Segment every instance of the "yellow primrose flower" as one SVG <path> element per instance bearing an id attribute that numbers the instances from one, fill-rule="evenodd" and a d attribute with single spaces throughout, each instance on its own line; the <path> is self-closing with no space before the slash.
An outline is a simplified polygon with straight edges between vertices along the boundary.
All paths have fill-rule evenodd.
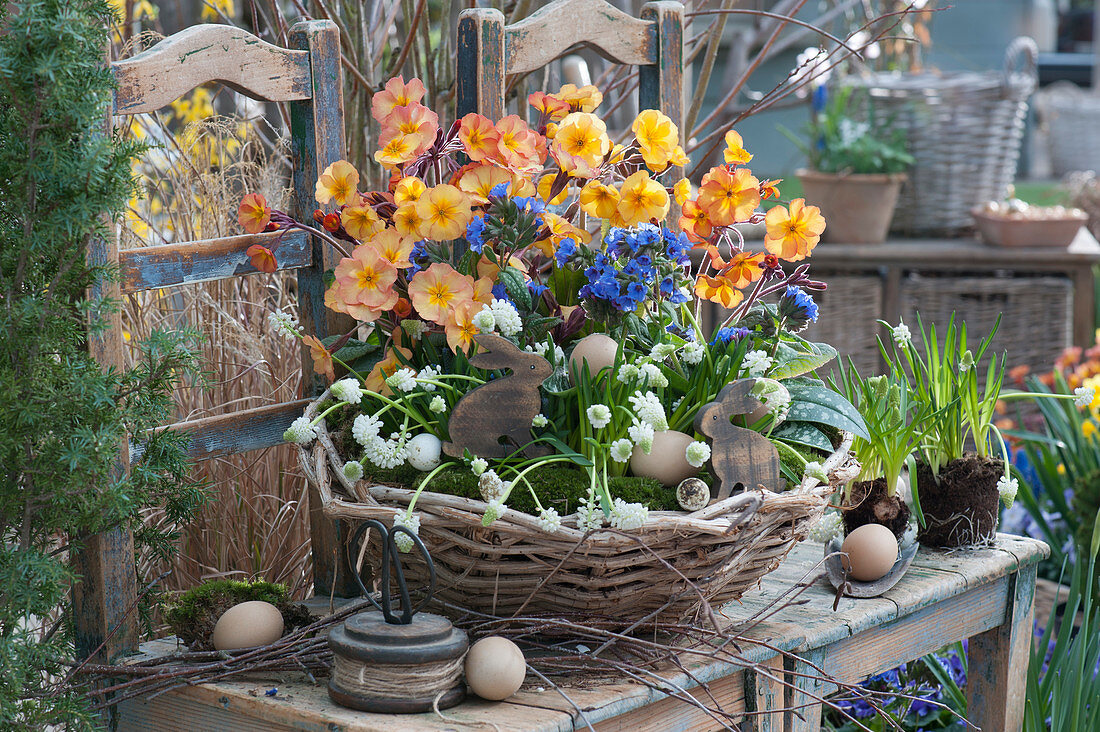
<path id="1" fill-rule="evenodd" d="M 471 209 L 469 197 L 458 188 L 448 184 L 441 184 L 425 192 L 416 203 L 416 212 L 421 222 L 420 227 L 421 233 L 427 238 L 437 241 L 446 241 L 458 238 L 463 234 L 473 215 Z"/>
<path id="2" fill-rule="evenodd" d="M 632 226 L 650 221 L 654 219 L 661 220 L 667 216 L 670 208 L 670 198 L 664 186 L 652 179 L 647 171 L 641 170 L 628 177 L 622 184 L 617 212 L 625 226 Z"/>
<path id="3" fill-rule="evenodd" d="M 632 124 L 632 128 L 647 166 L 655 172 L 661 172 L 669 165 L 670 159 L 679 143 L 679 130 L 670 118 L 657 110 L 648 109 L 641 112 Z"/>
<path id="4" fill-rule="evenodd" d="M 552 173 L 541 177 L 537 186 L 537 191 L 540 197 L 550 205 L 559 205 L 565 201 L 568 194 L 568 186 L 563 187 L 561 191 L 551 201 L 549 198 L 552 190 L 552 186 L 557 175 Z"/>
<path id="5" fill-rule="evenodd" d="M 558 128 L 552 145 L 551 152 L 563 170 L 580 177 L 592 177 L 603 160 L 604 153 L 610 149 L 611 145 L 604 122 L 593 114 L 575 111 L 564 118 Z"/>
<path id="6" fill-rule="evenodd" d="M 674 198 L 677 204 L 681 206 L 688 200 L 691 194 L 691 185 L 689 180 L 685 178 L 681 178 L 673 187 Z"/>
<path id="7" fill-rule="evenodd" d="M 747 164 L 754 156 L 746 151 L 744 147 L 741 135 L 732 129 L 726 133 L 724 138 L 726 145 L 723 155 L 725 163 L 733 165 Z"/>
<path id="8" fill-rule="evenodd" d="M 414 176 L 408 176 L 401 179 L 397 184 L 394 190 L 394 199 L 395 205 L 400 206 L 405 203 L 411 201 L 416 202 L 427 188 L 422 180 Z"/>
<path id="9" fill-rule="evenodd" d="M 1097 424 L 1091 419 L 1086 419 L 1082 424 L 1081 429 L 1083 436 L 1087 439 L 1092 439 L 1097 431 Z"/>
<path id="10" fill-rule="evenodd" d="M 339 205 L 347 205 L 358 201 L 358 197 L 356 189 L 359 181 L 359 173 L 349 162 L 343 160 L 332 163 L 328 166 L 319 178 L 315 187 L 315 198 L 322 206 L 332 201 Z"/>
<path id="11" fill-rule="evenodd" d="M 620 194 L 615 188 L 604 184 L 596 180 L 592 180 L 582 188 L 579 198 L 581 209 L 591 216 L 602 219 L 609 219 L 614 215 L 620 200 Z"/>
<path id="12" fill-rule="evenodd" d="M 363 203 L 359 205 L 349 205 L 340 211 L 340 221 L 347 234 L 361 242 L 369 240 L 373 236 L 384 229 L 385 225 L 374 209 L 370 205 Z"/>

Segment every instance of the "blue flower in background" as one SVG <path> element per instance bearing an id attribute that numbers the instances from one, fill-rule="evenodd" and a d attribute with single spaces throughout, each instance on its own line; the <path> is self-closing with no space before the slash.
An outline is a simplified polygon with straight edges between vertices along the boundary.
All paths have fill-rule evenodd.
<path id="1" fill-rule="evenodd" d="M 577 250 L 576 243 L 572 238 L 565 238 L 560 243 L 555 254 L 555 259 L 558 267 L 561 268 L 565 266 L 569 259 L 573 257 Z"/>
<path id="2" fill-rule="evenodd" d="M 528 288 L 532 291 L 533 295 L 537 297 L 549 289 L 547 285 L 542 284 L 533 280 L 527 283 Z"/>
<path id="3" fill-rule="evenodd" d="M 510 189 L 511 184 L 509 181 L 495 185 L 490 191 L 490 197 L 501 198 L 507 197 Z"/>

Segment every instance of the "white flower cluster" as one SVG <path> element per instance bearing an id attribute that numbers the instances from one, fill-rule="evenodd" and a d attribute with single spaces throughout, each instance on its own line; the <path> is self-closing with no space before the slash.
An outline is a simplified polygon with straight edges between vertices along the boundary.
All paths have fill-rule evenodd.
<path id="1" fill-rule="evenodd" d="M 507 509 L 501 500 L 497 499 L 489 501 L 482 518 L 482 525 L 487 527 L 503 516 Z"/>
<path id="2" fill-rule="evenodd" d="M 831 68 L 829 64 L 829 54 L 823 49 L 819 47 L 808 47 L 796 57 L 795 68 L 788 74 L 788 83 L 791 88 L 796 88 L 796 95 L 802 98 L 809 96 L 811 90 L 807 87 L 824 85 L 828 80 L 831 74 Z M 812 79 L 809 83 L 805 82 Z"/>
<path id="3" fill-rule="evenodd" d="M 356 417 L 353 423 L 352 432 L 354 439 L 361 445 L 365 447 L 378 437 L 383 423 L 373 415 L 361 415 Z"/>
<path id="4" fill-rule="evenodd" d="M 287 338 L 297 338 L 301 333 L 301 328 L 297 319 L 292 315 L 281 310 L 276 310 L 268 315 L 269 326 L 273 330 Z"/>
<path id="5" fill-rule="evenodd" d="M 579 530 L 586 531 L 603 526 L 605 518 L 602 509 L 597 505 L 595 501 L 586 500 L 578 509 L 577 514 L 577 527 Z"/>
<path id="6" fill-rule="evenodd" d="M 431 412 L 438 414 L 445 412 L 447 408 L 446 402 L 442 396 L 436 395 L 431 400 L 428 407 Z"/>
<path id="7" fill-rule="evenodd" d="M 680 358 L 686 363 L 690 365 L 698 365 L 703 359 L 705 355 L 706 349 L 704 345 L 695 341 L 689 341 L 684 347 Z"/>
<path id="8" fill-rule="evenodd" d="M 638 366 L 632 363 L 625 363 L 620 366 L 617 376 L 618 381 L 622 383 L 628 383 L 636 380 L 640 377 L 641 372 Z"/>
<path id="9" fill-rule="evenodd" d="M 648 386 L 656 388 L 663 388 L 669 386 L 669 381 L 657 364 L 653 363 L 645 363 L 640 366 L 641 373 L 645 376 Z"/>
<path id="10" fill-rule="evenodd" d="M 826 544 L 841 533 L 842 519 L 839 513 L 832 511 L 828 511 L 810 528 L 809 537 L 814 541 Z"/>
<path id="11" fill-rule="evenodd" d="M 594 429 L 601 429 L 607 426 L 611 420 L 611 411 L 607 405 L 600 403 L 589 406 L 586 411 L 587 418 Z"/>
<path id="12" fill-rule="evenodd" d="M 494 298 L 490 305 L 486 305 L 474 316 L 473 323 L 481 332 L 491 332 L 495 329 L 505 336 L 512 336 L 518 334 L 522 329 L 522 319 L 514 305 L 507 301 Z"/>
<path id="13" fill-rule="evenodd" d="M 419 319 L 406 319 L 401 321 L 401 326 L 410 337 L 414 340 L 419 340 L 429 327 L 427 323 Z"/>
<path id="14" fill-rule="evenodd" d="M 561 518 L 557 511 L 553 508 L 544 508 L 540 513 L 538 520 L 539 527 L 544 531 L 549 533 L 553 533 L 560 529 L 562 523 Z"/>
<path id="15" fill-rule="evenodd" d="M 750 377 L 756 377 L 763 376 L 772 366 L 773 360 L 764 350 L 754 350 L 748 352 L 744 357 L 742 366 Z"/>
<path id="16" fill-rule="evenodd" d="M 408 515 L 404 513 L 398 513 L 394 518 L 394 527 L 403 526 L 414 534 L 419 535 L 420 519 L 416 514 Z M 394 532 L 394 542 L 399 551 L 405 553 L 411 551 L 414 545 L 413 539 L 403 532 Z"/>
<path id="17" fill-rule="evenodd" d="M 345 478 L 354 483 L 362 478 L 364 474 L 364 470 L 362 464 L 357 461 L 349 461 L 344 464 L 342 470 Z"/>
<path id="18" fill-rule="evenodd" d="M 346 402 L 350 404 L 359 404 L 362 399 L 362 394 L 360 384 L 358 380 L 354 378 L 347 378 L 336 381 L 330 388 L 330 391 L 333 396 L 340 401 Z"/>
<path id="19" fill-rule="evenodd" d="M 635 420 L 633 424 L 628 429 L 628 434 L 632 442 L 643 450 L 647 454 L 651 452 L 654 435 L 654 428 L 652 424 Z"/>
<path id="20" fill-rule="evenodd" d="M 661 361 L 675 353 L 677 349 L 676 345 L 669 343 L 657 343 L 651 348 L 650 357 L 655 361 Z"/>
<path id="21" fill-rule="evenodd" d="M 1007 476 L 1002 476 L 997 483 L 997 489 L 1001 500 L 1007 506 L 1011 506 L 1014 501 L 1018 491 L 1018 482 L 1015 478 L 1011 478 Z"/>
<path id="22" fill-rule="evenodd" d="M 631 458 L 634 446 L 630 439 L 622 438 L 613 442 L 610 447 L 610 453 L 611 457 L 615 462 L 624 463 L 628 462 Z"/>
<path id="23" fill-rule="evenodd" d="M 488 463 L 484 458 L 476 457 L 471 460 L 471 471 L 476 476 L 480 476 L 484 474 L 488 467 Z"/>
<path id="24" fill-rule="evenodd" d="M 284 433 L 283 438 L 286 442 L 291 442 L 303 445 L 308 444 L 316 438 L 316 429 L 311 423 L 309 419 L 303 416 L 295 419 Z"/>
<path id="25" fill-rule="evenodd" d="M 668 425 L 663 406 L 657 396 L 652 391 L 644 394 L 639 390 L 629 397 L 635 413 L 639 420 L 650 425 L 656 430 L 668 430 Z"/>
<path id="26" fill-rule="evenodd" d="M 541 428 L 546 426 L 549 422 L 546 416 L 540 413 L 535 416 L 532 420 L 532 426 L 536 428 Z"/>
<path id="27" fill-rule="evenodd" d="M 1074 403 L 1076 407 L 1081 408 L 1089 406 L 1094 400 L 1096 395 L 1096 391 L 1094 386 L 1081 386 L 1074 389 L 1074 394 L 1075 398 Z"/>
<path id="28" fill-rule="evenodd" d="M 896 345 L 901 348 L 907 347 L 911 343 L 912 335 L 910 329 L 903 321 L 899 321 L 898 325 L 892 328 L 892 337 Z"/>
<path id="29" fill-rule="evenodd" d="M 502 500 L 507 491 L 509 484 L 501 479 L 495 470 L 489 469 L 484 471 L 480 474 L 479 483 L 479 490 L 483 500 L 489 503 Z"/>
<path id="30" fill-rule="evenodd" d="M 531 346 L 529 345 L 524 347 L 525 351 L 537 354 L 545 358 L 553 364 L 562 365 L 565 361 L 565 355 L 563 349 L 559 346 L 548 341 L 540 341 Z"/>
<path id="31" fill-rule="evenodd" d="M 378 436 L 370 440 L 365 446 L 365 457 L 378 467 L 385 469 L 393 469 L 404 463 L 408 457 L 407 448 L 407 434 L 395 432 L 391 434 L 390 440 L 386 440 Z"/>
<path id="32" fill-rule="evenodd" d="M 417 386 L 416 377 L 416 372 L 410 368 L 405 367 L 398 370 L 392 375 L 386 379 L 386 384 L 395 391 L 408 392 L 415 390 Z"/>
<path id="33" fill-rule="evenodd" d="M 648 508 L 642 503 L 628 503 L 620 498 L 616 498 L 611 512 L 610 525 L 621 530 L 629 530 L 641 527 L 646 521 L 648 517 Z"/>
<path id="34" fill-rule="evenodd" d="M 803 475 L 803 480 L 808 477 L 812 477 L 818 480 L 818 483 L 825 484 L 829 482 L 828 476 L 824 468 L 819 462 L 811 461 L 806 464 Z"/>
<path id="35" fill-rule="evenodd" d="M 417 376 L 417 382 L 424 391 L 431 392 L 436 390 L 436 385 L 431 383 L 425 383 L 425 380 L 436 380 L 442 372 L 442 367 L 428 365 L 423 368 Z"/>
<path id="36" fill-rule="evenodd" d="M 693 441 L 685 448 L 685 457 L 688 463 L 693 467 L 700 468 L 711 456 L 711 448 L 706 442 L 700 441 Z"/>

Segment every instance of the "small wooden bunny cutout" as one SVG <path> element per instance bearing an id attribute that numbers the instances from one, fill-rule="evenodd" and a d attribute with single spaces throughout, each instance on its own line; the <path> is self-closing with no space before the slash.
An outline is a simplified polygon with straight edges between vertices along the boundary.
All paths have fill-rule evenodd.
<path id="1" fill-rule="evenodd" d="M 532 421 L 541 411 L 540 384 L 553 373 L 550 363 L 540 355 L 522 350 L 503 337 L 491 334 L 473 336 L 480 351 L 469 359 L 475 367 L 488 370 L 509 369 L 512 373 L 493 380 L 468 392 L 455 406 L 449 419 L 448 430 L 451 441 L 443 444 L 443 452 L 452 457 L 462 457 L 466 449 L 478 457 L 497 458 L 512 455 L 518 448 L 528 445 L 523 451 L 529 458 L 550 453 L 544 445 L 530 445 Z"/>
<path id="2" fill-rule="evenodd" d="M 757 380 L 749 378 L 732 381 L 719 392 L 716 400 L 701 407 L 695 419 L 695 429 L 707 437 L 711 448 L 711 457 L 707 467 L 716 479 L 711 493 L 717 501 L 727 498 L 738 488 L 753 490 L 762 487 L 777 491 L 782 484 L 778 451 L 771 441 L 755 431 L 733 425 L 731 420 L 734 416 L 751 413 L 762 405 L 751 393 Z"/>

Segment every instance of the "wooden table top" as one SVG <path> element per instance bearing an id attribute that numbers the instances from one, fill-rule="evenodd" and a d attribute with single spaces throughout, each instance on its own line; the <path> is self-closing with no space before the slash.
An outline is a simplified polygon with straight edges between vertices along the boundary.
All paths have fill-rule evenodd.
<path id="1" fill-rule="evenodd" d="M 836 595 L 822 576 L 801 595 L 802 604 L 787 607 L 745 633 L 748 637 L 766 639 L 779 649 L 796 651 L 820 648 L 862 634 L 871 636 L 875 629 L 972 591 L 996 587 L 1000 579 L 1047 556 L 1047 546 L 1037 540 L 999 534 L 993 546 L 973 550 L 937 551 L 922 549 L 899 584 L 879 598 L 863 599 L 842 598 L 836 612 L 831 608 Z M 439 718 L 433 713 L 400 716 L 372 714 L 343 709 L 330 702 L 325 686 L 302 683 L 263 683 L 239 681 L 208 684 L 165 695 L 152 702 L 127 702 L 123 709 L 121 730 L 154 729 L 156 714 L 188 714 L 190 729 L 215 729 L 200 724 L 206 709 L 229 710 L 267 729 L 340 730 L 360 732 L 426 732 L 469 728 Z M 453 720 L 470 724 L 493 722 L 501 729 L 537 732 L 558 732 L 584 726 L 571 704 L 555 691 L 531 682 L 507 702 L 491 703 L 473 698 L 443 713 Z M 649 688 L 626 682 L 613 682 L 594 688 L 565 690 L 598 729 L 619 729 L 615 716 L 659 704 L 661 723 L 674 730 L 678 711 L 691 708 Z M 766 577 L 761 587 L 722 609 L 722 615 L 736 623 L 751 617 L 805 576 L 822 571 L 823 545 L 806 541 L 796 547 L 776 571 Z M 688 663 L 692 675 L 704 682 L 714 681 L 738 671 L 726 663 Z M 143 645 L 143 652 L 157 654 L 174 651 L 174 643 L 158 641 Z M 763 648 L 745 647 L 745 657 L 762 662 L 775 654 Z M 682 672 L 668 673 L 668 680 L 686 686 L 693 685 Z M 186 703 L 163 704 L 158 713 L 156 701 L 185 696 Z M 979 597 L 966 613 L 987 612 Z M 264 695 L 271 687 L 279 690 L 275 696 Z"/>

